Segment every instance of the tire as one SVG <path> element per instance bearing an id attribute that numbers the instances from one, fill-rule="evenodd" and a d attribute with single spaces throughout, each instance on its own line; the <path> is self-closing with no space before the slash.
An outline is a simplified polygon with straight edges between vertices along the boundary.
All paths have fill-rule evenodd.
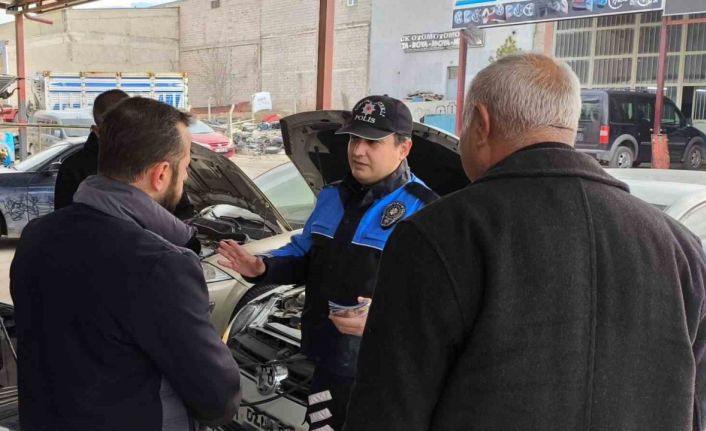
<path id="1" fill-rule="evenodd" d="M 239 311 L 244 307 L 250 302 L 259 296 L 272 290 L 280 285 L 268 284 L 263 285 L 256 285 L 249 289 L 240 299 L 236 305 L 228 323 L 230 323 Z"/>
<path id="2" fill-rule="evenodd" d="M 620 146 L 616 151 L 613 157 L 609 163 L 609 167 L 614 168 L 631 168 L 635 160 L 634 154 L 632 149 L 627 146 Z"/>
<path id="3" fill-rule="evenodd" d="M 696 170 L 700 168 L 704 161 L 704 147 L 700 144 L 693 144 L 689 149 L 685 155 L 684 160 L 682 164 L 682 169 L 687 170 Z"/>

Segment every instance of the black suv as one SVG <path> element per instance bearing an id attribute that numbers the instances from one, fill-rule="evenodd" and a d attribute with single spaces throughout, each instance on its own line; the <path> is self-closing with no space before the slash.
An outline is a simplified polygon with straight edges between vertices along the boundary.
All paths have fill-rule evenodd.
<path id="1" fill-rule="evenodd" d="M 580 151 L 594 155 L 599 161 L 608 163 L 610 167 L 627 168 L 650 162 L 652 154 L 651 137 L 653 127 L 656 97 L 653 93 L 610 90 L 583 90 L 581 94 L 582 100 L 582 108 L 576 140 L 576 148 Z M 673 164 L 678 164 L 684 169 L 699 169 L 706 156 L 706 135 L 692 126 L 690 119 L 686 119 L 673 102 L 665 97 L 662 118 L 662 127 L 668 138 L 670 159 Z"/>

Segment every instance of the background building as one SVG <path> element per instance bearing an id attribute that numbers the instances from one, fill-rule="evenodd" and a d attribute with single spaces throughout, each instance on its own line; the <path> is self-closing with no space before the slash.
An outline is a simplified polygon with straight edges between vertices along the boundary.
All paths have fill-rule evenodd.
<path id="1" fill-rule="evenodd" d="M 430 34 L 437 35 L 452 31 L 453 1 L 432 2 L 425 0 L 405 0 L 402 7 L 399 1 L 381 0 L 376 2 L 372 14 L 370 61 L 370 84 L 369 89 L 371 93 L 385 93 L 398 98 L 404 98 L 416 92 L 429 92 L 444 96 L 444 102 L 415 104 L 413 110 L 415 119 L 427 114 L 451 114 L 455 112 L 458 63 L 458 44 L 443 49 L 436 47 L 418 49 L 404 49 L 401 42 L 419 38 L 428 38 Z M 544 50 L 544 25 L 528 25 L 487 29 L 483 46 L 469 48 L 466 80 L 468 84 L 477 72 L 489 64 L 489 58 L 495 56 L 497 50 L 511 36 L 522 51 Z M 447 36 L 433 36 L 443 40 Z"/>
<path id="2" fill-rule="evenodd" d="M 44 71 L 75 72 L 79 71 L 170 72 L 179 72 L 179 11 L 176 7 L 155 9 L 103 9 L 87 10 L 69 9 L 43 15 L 42 18 L 53 21 L 52 25 L 25 20 L 26 69 L 29 76 Z M 6 42 L 7 66 L 2 64 L 3 73 L 16 74 L 15 23 L 0 24 L 0 41 Z"/>
<path id="3" fill-rule="evenodd" d="M 639 14 L 619 15 L 559 22 L 555 24 L 554 46 L 555 54 L 569 63 L 579 77 L 584 88 L 619 88 L 652 91 L 656 90 L 661 12 L 649 12 Z M 687 117 L 691 117 L 697 126 L 706 130 L 706 24 L 685 24 L 668 27 L 668 58 L 666 72 L 666 94 L 680 106 Z"/>
<path id="4" fill-rule="evenodd" d="M 180 49 L 182 70 L 190 75 L 190 100 L 193 107 L 206 107 L 209 97 L 214 106 L 250 100 L 251 95 L 260 91 L 271 92 L 275 110 L 291 112 L 315 109 L 318 32 L 318 0 L 185 0 L 179 3 L 181 36 Z M 347 109 L 365 94 L 368 84 L 368 64 L 372 0 L 336 0 L 333 95 L 333 107 Z"/>

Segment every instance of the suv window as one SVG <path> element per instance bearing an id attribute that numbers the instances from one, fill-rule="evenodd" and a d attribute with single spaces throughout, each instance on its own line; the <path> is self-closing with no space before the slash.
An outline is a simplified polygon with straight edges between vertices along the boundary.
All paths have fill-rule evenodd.
<path id="1" fill-rule="evenodd" d="M 582 103 L 581 113 L 580 117 L 580 121 L 593 122 L 601 121 L 601 100 L 584 100 Z"/>
<path id="2" fill-rule="evenodd" d="M 684 124 L 683 118 L 680 113 L 677 109 L 676 106 L 670 103 L 665 103 L 663 107 L 662 120 L 662 124 L 666 126 L 678 127 Z"/>
<path id="3" fill-rule="evenodd" d="M 634 123 L 636 119 L 636 113 L 635 104 L 633 100 L 622 98 L 612 98 L 610 103 L 611 115 L 611 121 L 619 123 Z"/>
<path id="4" fill-rule="evenodd" d="M 639 100 L 634 103 L 635 109 L 635 117 L 638 123 L 651 123 L 654 121 L 654 117 L 653 104 L 648 100 Z"/>

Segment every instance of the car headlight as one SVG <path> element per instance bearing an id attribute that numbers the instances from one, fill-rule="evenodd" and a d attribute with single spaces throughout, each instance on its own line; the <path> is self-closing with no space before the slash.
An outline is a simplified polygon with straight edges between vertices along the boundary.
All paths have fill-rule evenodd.
<path id="1" fill-rule="evenodd" d="M 224 281 L 229 280 L 234 278 L 224 271 L 209 263 L 201 262 L 202 267 L 206 283 L 212 283 Z"/>
<path id="2" fill-rule="evenodd" d="M 227 332 L 224 336 L 224 340 L 226 341 L 249 327 L 261 327 L 266 324 L 270 315 L 275 308 L 279 299 L 275 294 L 266 301 L 253 302 L 244 306 L 236 315 L 234 319 L 231 323 Z"/>

